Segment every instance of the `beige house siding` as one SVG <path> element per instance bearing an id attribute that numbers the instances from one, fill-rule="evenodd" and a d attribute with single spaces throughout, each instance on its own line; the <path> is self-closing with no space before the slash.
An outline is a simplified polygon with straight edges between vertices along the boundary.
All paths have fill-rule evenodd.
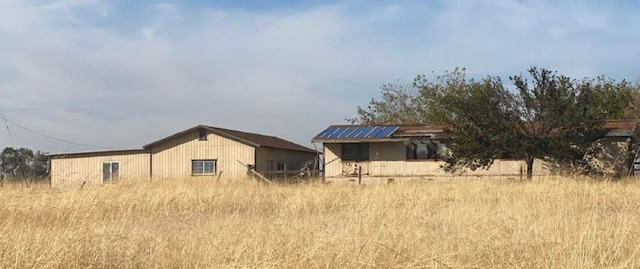
<path id="1" fill-rule="evenodd" d="M 342 176 L 342 163 L 340 158 L 341 154 L 341 148 L 340 144 L 335 143 L 324 143 L 323 149 L 324 157 L 324 173 L 325 177 L 337 177 Z"/>
<path id="2" fill-rule="evenodd" d="M 261 172 L 270 171 L 269 166 L 270 162 L 276 163 L 282 163 L 286 164 L 286 170 L 297 170 L 302 168 L 306 161 L 312 160 L 316 158 L 316 154 L 308 152 L 296 151 L 282 149 L 278 149 L 267 147 L 261 147 L 256 149 L 256 171 Z"/>
<path id="3" fill-rule="evenodd" d="M 55 188 L 78 187 L 84 184 L 103 184 L 103 162 L 119 162 L 119 172 L 118 181 L 145 180 L 149 180 L 149 153 L 144 152 L 136 153 L 122 153 L 104 153 L 82 154 L 75 154 L 67 156 L 58 156 L 51 159 L 51 185 Z"/>
<path id="4" fill-rule="evenodd" d="M 237 161 L 239 161 L 245 164 L 255 164 L 255 148 L 251 146 L 208 132 L 207 136 L 207 140 L 199 140 L 199 136 L 198 129 L 153 146 L 151 148 L 152 156 L 152 175 L 153 179 L 171 179 L 195 177 L 199 178 L 214 177 L 230 178 L 233 179 L 246 176 L 247 171 L 246 167 Z M 204 160 L 207 159 L 216 159 L 216 174 L 209 176 L 192 176 L 192 160 Z"/>
<path id="5" fill-rule="evenodd" d="M 118 180 L 154 180 L 196 178 L 200 179 L 215 178 L 237 179 L 246 177 L 248 172 L 247 165 L 256 166 L 258 171 L 267 171 L 269 163 L 286 163 L 288 169 L 300 169 L 307 160 L 316 158 L 316 153 L 306 147 L 275 137 L 201 125 L 199 125 L 146 145 L 141 149 L 77 153 L 53 154 L 49 155 L 51 162 L 51 179 L 53 187 L 79 186 L 84 183 L 91 184 L 103 184 L 103 162 L 118 162 L 119 172 Z M 194 160 L 215 160 L 214 173 L 209 173 L 205 175 L 194 175 L 192 170 Z M 199 139 L 206 134 L 206 139 Z M 211 163 L 206 163 L 208 169 Z"/>
<path id="6" fill-rule="evenodd" d="M 341 145 L 337 143 L 324 143 L 325 165 L 325 178 L 339 177 L 343 177 L 357 174 L 358 166 L 361 166 L 363 175 L 375 177 L 445 177 L 453 175 L 444 171 L 441 167 L 444 163 L 440 161 L 430 160 L 406 160 L 405 144 L 401 142 L 378 142 L 369 144 L 369 161 L 361 162 L 357 163 L 353 162 L 344 162 L 340 160 L 341 152 Z M 526 173 L 526 165 L 524 161 L 516 160 L 495 160 L 492 166 L 486 170 L 479 169 L 475 171 L 467 170 L 461 171 L 456 175 L 467 176 L 518 176 L 522 173 Z M 547 169 L 541 159 L 534 162 L 534 175 L 549 175 L 550 171 Z"/>

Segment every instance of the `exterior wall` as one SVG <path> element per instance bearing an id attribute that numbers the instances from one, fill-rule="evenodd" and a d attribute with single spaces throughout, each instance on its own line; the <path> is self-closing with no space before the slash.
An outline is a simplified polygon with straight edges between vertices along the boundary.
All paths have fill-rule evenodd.
<path id="1" fill-rule="evenodd" d="M 85 184 L 96 185 L 103 184 L 103 162 L 119 162 L 119 174 L 118 181 L 149 180 L 149 153 L 127 153 L 125 154 L 104 154 L 70 155 L 67 157 L 55 157 L 51 159 L 51 187 L 58 188 L 79 187 Z"/>
<path id="2" fill-rule="evenodd" d="M 341 148 L 340 144 L 334 143 L 323 143 L 324 163 L 324 173 L 325 177 L 338 177 L 342 176 L 342 163 L 340 158 L 341 154 Z"/>
<path id="3" fill-rule="evenodd" d="M 630 143 L 630 139 L 626 137 L 607 137 L 602 139 L 601 139 L 596 143 L 596 147 L 601 146 L 602 151 L 599 152 L 593 156 L 588 156 L 587 159 L 590 165 L 598 172 L 607 174 L 623 176 L 629 174 L 633 159 L 629 151 Z"/>
<path id="4" fill-rule="evenodd" d="M 195 130 L 192 132 L 188 133 L 154 146 L 151 148 L 152 156 L 152 179 L 172 179 L 193 177 L 202 178 L 221 177 L 234 179 L 246 176 L 247 170 L 243 164 L 255 165 L 255 148 L 251 146 L 208 132 L 207 136 L 207 140 L 199 140 L 199 131 Z M 191 161 L 200 159 L 216 159 L 216 174 L 205 176 L 193 176 Z"/>
<path id="5" fill-rule="evenodd" d="M 405 144 L 401 142 L 380 142 L 378 143 L 370 143 L 369 149 L 370 159 L 368 162 L 363 162 L 355 164 L 362 166 L 363 175 L 374 177 L 445 177 L 453 175 L 442 170 L 441 166 L 444 162 L 432 160 L 406 160 Z M 526 162 L 519 160 L 498 160 L 494 161 L 493 165 L 487 170 L 478 169 L 477 171 L 466 170 L 456 174 L 463 176 L 518 176 L 522 173 L 526 174 Z M 340 144 L 324 144 L 325 164 L 325 178 L 350 176 L 343 173 L 350 168 L 345 168 L 350 162 L 344 162 L 340 160 L 341 152 L 341 148 Z M 545 166 L 542 160 L 535 160 L 533 175 L 549 175 L 550 171 Z"/>
<path id="6" fill-rule="evenodd" d="M 298 170 L 302 168 L 307 161 L 315 159 L 318 156 L 314 153 L 281 149 L 278 149 L 266 147 L 261 147 L 256 149 L 256 169 L 258 172 L 269 171 L 269 161 L 285 163 L 287 170 Z"/>

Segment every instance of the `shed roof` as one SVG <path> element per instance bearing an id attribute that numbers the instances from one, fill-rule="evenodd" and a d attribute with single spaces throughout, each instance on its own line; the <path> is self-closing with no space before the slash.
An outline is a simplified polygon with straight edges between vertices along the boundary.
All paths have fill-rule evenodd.
<path id="1" fill-rule="evenodd" d="M 434 136 L 438 136 L 445 137 L 441 134 L 447 133 L 451 126 L 446 124 L 426 124 L 422 125 L 408 125 L 400 126 L 397 131 L 392 134 L 393 137 L 417 137 Z"/>
<path id="2" fill-rule="evenodd" d="M 637 122 L 634 120 L 609 120 L 605 122 L 603 128 L 608 131 L 607 136 L 618 136 L 627 137 L 636 135 L 637 126 Z"/>
<path id="3" fill-rule="evenodd" d="M 388 139 L 392 133 L 398 129 L 398 125 L 332 125 L 316 136 L 313 140 L 341 140 L 346 141 L 357 140 L 359 141 L 364 140 L 371 140 Z"/>
<path id="4" fill-rule="evenodd" d="M 449 125 L 443 124 L 425 124 L 423 125 L 332 125 L 313 138 L 312 142 L 342 143 L 376 141 L 400 141 L 415 137 L 429 137 L 437 139 L 444 139 L 450 136 L 445 132 Z"/>
<path id="5" fill-rule="evenodd" d="M 146 145 L 143 147 L 146 149 L 174 138 L 199 129 L 204 129 L 221 136 L 253 147 L 265 147 L 305 152 L 316 153 L 316 151 L 298 144 L 274 136 L 270 136 L 246 132 L 204 125 L 199 125 L 161 139 Z"/>
<path id="6" fill-rule="evenodd" d="M 99 156 L 118 155 L 125 154 L 129 154 L 148 153 L 149 151 L 145 149 L 119 149 L 117 150 L 112 150 L 92 151 L 76 152 L 62 153 L 58 153 L 46 154 L 51 158 L 57 158 L 76 157 Z"/>
<path id="7" fill-rule="evenodd" d="M 400 141 L 418 137 L 427 137 L 436 140 L 445 140 L 451 138 L 451 125 L 445 124 L 424 124 L 420 125 L 332 125 L 313 138 L 312 142 L 337 143 L 370 142 Z M 634 120 L 607 120 L 603 127 L 607 131 L 606 136 L 617 136 L 628 137 L 636 135 L 637 122 Z M 393 127 L 393 131 L 388 133 L 384 136 L 376 136 L 328 135 L 336 130 L 367 130 L 373 128 L 384 128 L 388 129 Z"/>

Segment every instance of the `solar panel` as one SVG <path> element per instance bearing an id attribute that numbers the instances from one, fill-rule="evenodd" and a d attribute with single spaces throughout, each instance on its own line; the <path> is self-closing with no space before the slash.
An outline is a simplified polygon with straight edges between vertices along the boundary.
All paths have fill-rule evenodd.
<path id="1" fill-rule="evenodd" d="M 362 138 L 363 137 L 367 137 L 368 133 L 374 128 L 372 127 L 366 126 L 364 127 L 360 127 L 357 132 L 355 136 L 356 137 Z"/>
<path id="2" fill-rule="evenodd" d="M 395 126 L 385 126 L 378 135 L 377 137 L 387 137 L 393 133 L 399 127 Z"/>
<path id="3" fill-rule="evenodd" d="M 398 126 L 331 126 L 319 134 L 315 139 L 322 140 L 346 140 L 369 139 L 379 139 L 389 137 L 392 133 L 398 129 Z"/>
<path id="4" fill-rule="evenodd" d="M 347 129 L 340 138 L 353 138 L 352 135 L 359 129 L 356 127 L 348 127 Z"/>

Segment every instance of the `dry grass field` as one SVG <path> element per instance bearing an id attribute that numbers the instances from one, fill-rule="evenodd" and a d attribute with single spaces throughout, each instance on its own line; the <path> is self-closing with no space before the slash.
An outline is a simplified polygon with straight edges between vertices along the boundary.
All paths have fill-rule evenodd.
<path id="1" fill-rule="evenodd" d="M 0 191 L 0 268 L 148 268 L 152 267 L 189 268 L 425 268 L 563 267 L 568 268 L 613 267 L 640 267 L 640 181 L 592 182 L 564 179 L 547 179 L 540 182 L 515 182 L 488 180 L 438 182 L 434 181 L 417 181 L 375 185 L 331 184 L 263 185 L 244 180 L 225 182 L 190 180 L 128 184 L 117 184 L 66 191 L 54 190 L 44 186 L 25 187 L 18 185 L 5 185 Z"/>

